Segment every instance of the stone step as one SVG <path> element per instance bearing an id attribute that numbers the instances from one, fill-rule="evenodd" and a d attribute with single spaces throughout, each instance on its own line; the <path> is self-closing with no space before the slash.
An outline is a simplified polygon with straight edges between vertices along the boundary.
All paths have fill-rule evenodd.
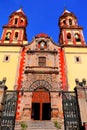
<path id="1" fill-rule="evenodd" d="M 54 127 L 54 123 L 51 121 L 27 121 L 24 123 L 26 123 L 28 127 L 27 126 L 27 130 L 58 130 Z M 21 127 L 19 123 L 16 123 L 15 128 L 15 130 L 21 130 Z"/>

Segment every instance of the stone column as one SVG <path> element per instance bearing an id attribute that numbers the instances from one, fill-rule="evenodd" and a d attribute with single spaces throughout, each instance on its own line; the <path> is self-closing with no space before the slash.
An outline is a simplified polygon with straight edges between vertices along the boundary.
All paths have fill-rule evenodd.
<path id="1" fill-rule="evenodd" d="M 87 86 L 79 86 L 75 87 L 75 88 L 77 95 L 78 102 L 80 113 L 81 120 L 82 126 L 84 122 L 87 122 Z"/>

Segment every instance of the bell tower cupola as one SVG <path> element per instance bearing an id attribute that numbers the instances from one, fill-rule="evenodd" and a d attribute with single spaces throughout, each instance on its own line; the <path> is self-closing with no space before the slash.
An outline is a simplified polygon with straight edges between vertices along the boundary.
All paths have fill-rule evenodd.
<path id="1" fill-rule="evenodd" d="M 80 26 L 78 24 L 76 16 L 71 12 L 69 12 L 69 11 L 65 9 L 61 16 L 60 15 L 59 22 L 60 32 L 59 39 L 59 43 L 62 45 L 85 45 L 86 44 L 84 38 L 83 32 L 83 28 Z"/>
<path id="2" fill-rule="evenodd" d="M 22 9 L 20 9 L 16 11 L 11 14 L 9 18 L 8 24 L 4 25 L 3 27 L 3 31 L 2 35 L 1 40 L 0 42 L 6 44 L 26 44 L 27 42 L 26 28 L 27 24 L 27 18 L 24 13 Z"/>

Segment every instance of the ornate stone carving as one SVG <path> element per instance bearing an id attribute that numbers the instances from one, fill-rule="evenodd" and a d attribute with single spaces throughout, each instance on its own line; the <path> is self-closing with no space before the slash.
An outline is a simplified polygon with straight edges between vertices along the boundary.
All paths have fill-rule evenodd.
<path id="1" fill-rule="evenodd" d="M 29 81 L 27 81 L 23 82 L 22 87 L 22 89 L 32 91 L 36 90 L 38 88 L 44 88 L 50 91 L 51 91 L 52 87 L 50 83 L 49 85 L 49 82 L 44 80 L 38 80 L 34 81 L 31 85 L 28 85 Z"/>
<path id="2" fill-rule="evenodd" d="M 44 80 L 38 80 L 34 82 L 30 85 L 30 91 L 33 91 L 37 89 L 38 88 L 44 88 L 50 91 L 51 91 L 52 87 L 49 83 L 50 82 L 48 82 Z"/>
<path id="3" fill-rule="evenodd" d="M 54 76 L 56 75 L 52 76 L 54 75 L 44 74 L 45 75 L 41 74 L 28 74 L 27 79 L 28 80 L 23 81 L 21 85 L 22 86 L 21 89 L 26 90 L 33 91 L 39 87 L 43 87 L 48 90 L 51 91 L 59 91 L 61 88 L 61 82 L 56 80 L 58 79 Z"/>

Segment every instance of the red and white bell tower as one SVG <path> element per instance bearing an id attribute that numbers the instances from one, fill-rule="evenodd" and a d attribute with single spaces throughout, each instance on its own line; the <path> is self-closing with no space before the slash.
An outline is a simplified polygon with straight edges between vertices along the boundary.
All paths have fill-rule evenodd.
<path id="1" fill-rule="evenodd" d="M 62 45 L 85 45 L 86 44 L 84 38 L 83 32 L 83 28 L 80 26 L 78 24 L 76 16 L 71 12 L 67 11 L 69 10 L 64 10 L 64 11 L 60 17 L 59 20 L 60 33 L 59 38 L 59 43 Z"/>
<path id="2" fill-rule="evenodd" d="M 3 31 L 2 36 L 0 42 L 1 44 L 5 43 L 6 44 L 10 43 L 8 44 L 26 44 L 27 40 L 26 31 L 27 22 L 27 18 L 24 13 L 22 9 L 17 10 L 16 12 L 14 12 L 10 15 L 8 24 L 4 25 L 3 27 Z"/>

